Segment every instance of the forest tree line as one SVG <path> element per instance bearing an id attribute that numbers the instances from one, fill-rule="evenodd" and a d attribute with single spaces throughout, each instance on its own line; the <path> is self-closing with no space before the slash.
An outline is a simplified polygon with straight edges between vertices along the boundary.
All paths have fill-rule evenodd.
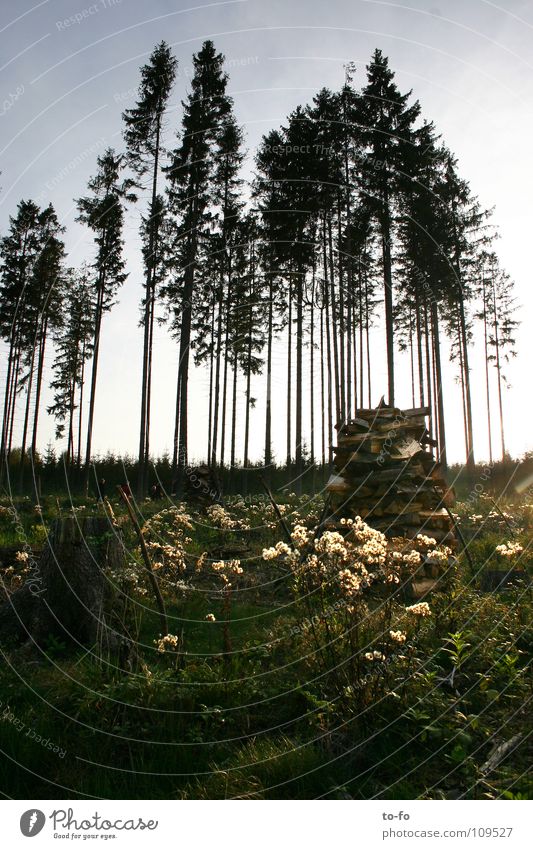
<path id="1" fill-rule="evenodd" d="M 410 92 L 400 92 L 386 56 L 376 49 L 359 88 L 355 66 L 346 66 L 343 86 L 336 91 L 325 88 L 290 113 L 283 125 L 266 132 L 257 148 L 252 181 L 244 181 L 245 139 L 229 90 L 223 55 L 207 40 L 193 59 L 193 71 L 179 126 L 171 128 L 168 108 L 178 64 L 166 42 L 159 43 L 141 70 L 137 102 L 123 113 L 123 148 L 103 150 L 83 196 L 76 200 L 78 219 L 92 234 L 94 249 L 81 268 L 69 266 L 62 227 L 52 203 L 42 208 L 31 200 L 21 200 L 0 243 L 0 335 L 7 347 L 0 450 L 0 475 L 16 455 L 19 490 L 23 491 L 27 466 L 37 455 L 46 351 L 53 348 L 52 403 L 45 411 L 56 420 L 56 438 L 65 440 L 64 461 L 71 480 L 89 482 L 100 363 L 100 341 L 107 317 L 127 279 L 124 245 L 125 213 L 130 204 L 139 207 L 144 281 L 140 316 L 143 332 L 137 491 L 142 497 L 150 483 L 154 329 L 164 321 L 178 348 L 171 472 L 173 491 L 180 492 L 189 460 L 190 378 L 193 366 L 206 368 L 208 377 L 206 462 L 217 468 L 249 467 L 254 383 L 260 379 L 266 401 L 262 423 L 263 462 L 268 471 L 274 465 L 273 415 L 286 421 L 286 445 L 275 453 L 299 479 L 305 467 L 329 464 L 336 425 L 360 408 L 375 406 L 381 395 L 393 406 L 398 398 L 397 352 L 408 354 L 411 404 L 431 408 L 428 424 L 440 459 L 446 466 L 444 339 L 461 390 L 466 467 L 475 466 L 471 358 L 472 339 L 479 329 L 484 351 L 486 416 L 490 456 L 506 456 L 503 395 L 505 363 L 515 354 L 516 308 L 512 282 L 498 261 L 490 210 L 484 210 L 459 171 L 457 161 Z M 273 361 L 276 344 L 286 349 L 286 400 L 273 395 Z M 387 386 L 375 386 L 372 378 L 377 346 L 372 328 L 384 326 L 382 343 L 387 365 Z M 16 413 L 21 415 L 22 433 L 16 429 Z M 493 422 L 493 395 L 499 415 Z"/>

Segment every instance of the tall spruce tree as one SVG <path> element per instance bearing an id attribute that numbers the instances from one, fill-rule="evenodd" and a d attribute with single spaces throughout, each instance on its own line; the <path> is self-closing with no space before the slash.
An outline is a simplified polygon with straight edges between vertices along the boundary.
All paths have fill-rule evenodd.
<path id="1" fill-rule="evenodd" d="M 402 95 L 394 81 L 395 76 L 389 67 L 388 60 L 380 50 L 376 50 L 367 68 L 368 80 L 362 91 L 362 118 L 364 126 L 363 133 L 367 149 L 366 155 L 362 162 L 364 174 L 364 190 L 368 205 L 378 225 L 380 233 L 384 290 L 388 385 L 388 401 L 393 406 L 395 399 L 393 289 L 393 250 L 395 234 L 395 204 L 398 194 L 398 175 L 402 173 L 409 148 L 413 141 L 413 127 L 420 113 L 419 101 L 409 104 L 410 91 Z"/>
<path id="2" fill-rule="evenodd" d="M 23 360 L 27 338 L 25 311 L 26 302 L 30 300 L 30 289 L 33 272 L 42 245 L 40 236 L 39 219 L 40 209 L 33 201 L 21 201 L 18 206 L 16 215 L 10 218 L 9 233 L 0 241 L 1 277 L 0 293 L 2 308 L 0 312 L 0 328 L 2 339 L 8 344 L 8 356 L 2 421 L 0 477 L 3 474 L 11 453 L 16 403 L 20 388 Z"/>
<path id="3" fill-rule="evenodd" d="M 175 237 L 171 250 L 172 279 L 165 287 L 165 294 L 169 307 L 172 333 L 179 338 L 179 353 L 173 460 L 173 488 L 182 489 L 184 472 L 188 459 L 188 388 L 193 309 L 196 302 L 196 282 L 201 258 L 205 251 L 213 216 L 212 204 L 215 185 L 215 172 L 224 128 L 232 119 L 232 100 L 226 93 L 227 77 L 223 69 L 224 56 L 216 51 L 212 41 L 206 41 L 199 52 L 193 57 L 194 73 L 191 82 L 191 92 L 183 105 L 184 111 L 179 146 L 173 151 L 168 169 L 168 202 L 175 224 Z"/>
<path id="4" fill-rule="evenodd" d="M 483 251 L 480 256 L 478 283 L 478 294 L 480 306 L 475 318 L 483 323 L 484 352 L 485 360 L 485 377 L 489 454 L 489 460 L 493 461 L 492 444 L 493 431 L 491 413 L 491 402 L 489 366 L 493 364 L 496 374 L 496 381 L 501 451 L 501 460 L 505 459 L 507 455 L 505 436 L 503 401 L 503 385 L 508 382 L 503 370 L 504 365 L 516 356 L 516 333 L 519 323 L 516 314 L 518 306 L 514 291 L 514 285 L 509 275 L 501 269 L 496 253 L 492 251 Z"/>
<path id="5" fill-rule="evenodd" d="M 27 371 L 24 379 L 26 391 L 26 405 L 22 436 L 19 481 L 19 489 L 22 493 L 24 486 L 24 471 L 27 443 L 30 439 L 30 458 L 33 464 L 36 452 L 45 356 L 49 333 L 61 324 L 63 317 L 63 296 L 65 247 L 62 238 L 65 228 L 60 225 L 54 208 L 51 204 L 39 213 L 38 220 L 40 248 L 33 267 L 25 303 L 24 320 L 26 337 L 24 363 Z M 30 414 L 34 418 L 30 426 Z"/>
<path id="6" fill-rule="evenodd" d="M 221 335 L 217 341 L 214 381 L 213 416 L 211 462 L 216 463 L 217 445 L 220 441 L 220 451 L 221 465 L 224 461 L 226 409 L 227 401 L 227 368 L 230 351 L 229 337 L 233 311 L 239 307 L 236 301 L 237 284 L 235 279 L 238 275 L 236 253 L 240 252 L 241 273 L 245 273 L 242 261 L 243 226 L 242 221 L 243 208 L 241 168 L 244 157 L 242 146 L 243 134 L 233 115 L 230 111 L 224 122 L 217 140 L 217 155 L 216 166 L 213 176 L 213 201 L 216 212 L 214 219 L 214 235 L 218 237 L 220 283 L 212 291 L 219 300 L 217 328 L 224 337 L 224 344 Z M 220 404 L 220 354 L 224 349 L 224 380 L 222 386 L 222 404 Z M 220 426 L 218 411 L 222 405 L 222 422 Z"/>
<path id="7" fill-rule="evenodd" d="M 46 411 L 56 419 L 56 439 L 64 438 L 66 429 L 67 445 L 64 455 L 67 474 L 71 472 L 74 466 L 79 469 L 81 448 L 84 379 L 86 362 L 91 358 L 94 333 L 95 302 L 92 270 L 84 265 L 80 270 L 70 269 L 65 279 L 63 320 L 54 337 L 55 357 L 53 365 L 54 376 L 50 385 L 54 392 L 53 402 Z M 77 428 L 77 441 L 75 438 Z"/>
<path id="8" fill-rule="evenodd" d="M 31 459 L 35 459 L 45 354 L 49 333 L 61 320 L 61 287 L 64 246 L 61 236 L 63 231 L 51 204 L 42 211 L 33 201 L 21 201 L 16 216 L 10 219 L 10 232 L 2 241 L 0 247 L 2 283 L 1 287 L 2 311 L 1 328 L 2 336 L 9 346 L 1 440 L 2 469 L 9 457 L 13 439 L 17 396 L 24 390 L 26 395 L 22 425 L 18 488 L 23 490 L 26 455 L 29 441 Z"/>
<path id="9" fill-rule="evenodd" d="M 286 239 L 283 188 L 286 171 L 286 158 L 283 152 L 283 138 L 281 130 L 272 130 L 263 137 L 256 156 L 257 175 L 252 188 L 253 196 L 259 211 L 260 242 L 259 255 L 265 283 L 265 294 L 268 306 L 267 312 L 265 378 L 265 401 L 264 464 L 267 477 L 270 478 L 273 461 L 272 422 L 272 384 L 274 339 L 283 326 L 283 318 L 287 308 L 286 284 L 284 284 Z"/>
<path id="10" fill-rule="evenodd" d="M 143 178 L 148 177 L 150 194 L 147 214 L 143 220 L 141 229 L 145 274 L 144 293 L 141 322 L 144 328 L 142 381 L 141 390 L 141 414 L 139 450 L 138 494 L 141 498 L 146 493 L 149 457 L 150 435 L 150 409 L 154 323 L 157 294 L 157 284 L 161 279 L 164 266 L 160 239 L 164 210 L 163 198 L 158 195 L 158 181 L 160 176 L 165 112 L 176 74 L 177 62 L 167 44 L 163 40 L 153 51 L 147 64 L 141 68 L 141 81 L 136 105 L 122 114 L 125 126 L 124 136 L 127 148 L 128 161 L 136 175 L 139 188 L 143 187 Z"/>
<path id="11" fill-rule="evenodd" d="M 118 155 L 109 147 L 97 160 L 98 169 L 94 177 L 89 180 L 88 187 L 90 194 L 78 199 L 79 221 L 86 224 L 93 232 L 96 251 L 96 256 L 93 264 L 95 289 L 94 334 L 92 345 L 92 362 L 85 457 L 85 490 L 89 487 L 92 441 L 102 321 L 105 313 L 111 309 L 117 292 L 127 277 L 123 255 L 123 233 L 124 206 L 126 202 L 136 200 L 136 195 L 132 192 L 133 181 L 129 179 L 121 179 L 125 164 L 123 155 Z"/>
<path id="12" fill-rule="evenodd" d="M 439 460 L 446 466 L 446 446 L 444 408 L 444 385 L 442 364 L 440 314 L 453 282 L 453 270 L 446 256 L 451 235 L 447 228 L 446 211 L 438 199 L 446 160 L 446 151 L 440 146 L 433 125 L 425 122 L 413 137 L 413 143 L 406 153 L 404 170 L 400 178 L 400 191 L 398 217 L 398 235 L 401 246 L 401 252 L 398 264 L 402 287 L 396 310 L 396 325 L 404 337 L 404 347 L 409 347 L 411 358 L 411 380 L 414 405 L 415 386 L 418 382 L 419 402 L 423 407 L 426 401 L 435 408 L 430 421 L 438 442 Z M 415 377 L 415 361 L 417 366 L 417 377 Z"/>
<path id="13" fill-rule="evenodd" d="M 472 334 L 472 324 L 471 305 L 475 295 L 477 283 L 476 274 L 479 253 L 490 245 L 491 233 L 488 225 L 489 211 L 482 209 L 476 197 L 472 195 L 469 185 L 457 172 L 457 160 L 446 150 L 443 178 L 435 189 L 443 208 L 443 230 L 447 235 L 446 241 L 442 240 L 442 249 L 452 271 L 447 291 L 446 320 L 449 335 L 452 341 L 452 358 L 459 363 L 459 379 L 462 395 L 464 416 L 466 463 L 471 474 L 475 466 L 473 415 L 471 385 L 470 345 Z"/>

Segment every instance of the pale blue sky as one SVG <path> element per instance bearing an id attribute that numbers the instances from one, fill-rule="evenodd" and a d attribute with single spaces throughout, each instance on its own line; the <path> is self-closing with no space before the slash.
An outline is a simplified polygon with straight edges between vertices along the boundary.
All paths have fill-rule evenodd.
<path id="1" fill-rule="evenodd" d="M 379 46 L 389 58 L 401 89 L 413 88 L 426 117 L 433 119 L 448 145 L 459 156 L 461 171 L 486 207 L 496 205 L 495 221 L 502 232 L 498 248 L 504 265 L 517 281 L 517 296 L 523 305 L 518 360 L 508 369 L 513 387 L 505 396 L 510 450 L 517 455 L 532 446 L 528 416 L 531 361 L 533 357 L 531 326 L 531 161 L 533 65 L 533 3 L 512 0 L 498 4 L 479 0 L 412 0 L 408 3 L 367 0 L 268 0 L 203 3 L 162 0 L 98 0 L 92 4 L 81 0 L 3 0 L 0 13 L 1 75 L 0 112 L 0 234 L 21 197 L 53 202 L 68 229 L 68 245 L 74 263 L 89 255 L 91 244 L 88 232 L 74 223 L 75 209 L 72 199 L 84 193 L 87 178 L 93 173 L 97 154 L 108 144 L 121 148 L 121 111 L 134 102 L 139 68 L 162 37 L 172 45 L 180 64 L 168 122 L 168 143 L 180 123 L 180 99 L 186 94 L 192 54 L 208 36 L 226 54 L 237 115 L 245 129 L 250 160 L 263 131 L 282 122 L 289 111 L 321 87 L 341 85 L 344 62 L 353 61 L 358 69 L 355 82 L 361 81 L 371 52 Z M 137 325 L 141 278 L 137 233 L 140 207 L 128 211 L 127 255 L 130 277 L 112 314 L 105 321 L 102 340 L 102 369 L 95 424 L 95 450 L 136 451 L 139 411 L 141 334 Z M 171 446 L 177 347 L 162 329 L 156 338 L 153 447 L 158 452 Z M 451 382 L 446 399 L 451 458 L 461 458 L 463 448 L 458 393 Z M 478 367 L 474 390 L 480 456 L 486 455 L 482 372 Z M 206 375 L 194 374 L 193 405 L 200 420 L 207 388 Z M 262 405 L 253 413 L 254 455 L 262 451 Z M 205 422 L 191 429 L 192 452 L 201 453 L 206 442 Z M 279 347 L 275 398 L 284 396 L 283 347 Z M 374 383 L 385 391 L 383 362 L 375 364 Z M 284 411 L 280 406 L 274 415 L 281 442 Z M 53 425 L 43 420 L 41 443 L 53 433 Z M 410 405 L 406 379 L 398 400 Z M 474 364 L 479 363 L 477 339 L 474 344 Z M 254 394 L 261 398 L 261 383 L 256 385 Z"/>

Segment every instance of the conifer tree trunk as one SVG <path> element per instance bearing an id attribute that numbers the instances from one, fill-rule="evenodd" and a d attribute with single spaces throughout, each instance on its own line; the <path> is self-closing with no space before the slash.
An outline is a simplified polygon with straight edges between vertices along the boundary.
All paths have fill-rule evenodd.
<path id="1" fill-rule="evenodd" d="M 360 404 L 362 408 L 364 404 L 364 339 L 365 325 L 363 303 L 362 269 L 360 261 L 358 271 L 358 288 L 359 310 L 359 388 Z"/>
<path id="2" fill-rule="evenodd" d="M 150 326 L 148 346 L 147 385 L 146 398 L 146 420 L 145 437 L 144 456 L 142 466 L 143 472 L 140 477 L 142 487 L 141 496 L 146 495 L 148 488 L 149 462 L 150 450 L 151 401 L 152 387 L 153 338 L 155 314 L 155 280 L 152 287 L 150 314 Z"/>
<path id="3" fill-rule="evenodd" d="M 310 309 L 310 460 L 313 470 L 315 465 L 315 410 L 314 363 L 314 346 L 315 344 L 314 335 L 315 305 L 314 303 L 315 291 L 314 268 L 313 271 L 313 285 Z"/>
<path id="4" fill-rule="evenodd" d="M 184 484 L 185 472 L 188 461 L 188 389 L 190 352 L 192 321 L 192 302 L 195 272 L 195 266 L 197 259 L 197 243 L 196 224 L 194 224 L 188 238 L 187 262 L 185 269 L 180 334 L 180 341 L 178 375 L 178 400 L 176 421 L 177 441 L 174 450 L 177 461 L 175 474 L 174 489 L 178 494 L 182 493 Z M 192 212 L 191 219 L 196 222 L 197 195 L 192 198 Z"/>
<path id="5" fill-rule="evenodd" d="M 423 307 L 424 335 L 425 343 L 426 388 L 427 390 L 427 405 L 429 409 L 429 429 L 430 437 L 435 438 L 436 432 L 436 423 L 435 418 L 432 412 L 434 407 L 433 392 L 431 345 L 427 298 L 424 296 Z"/>
<path id="6" fill-rule="evenodd" d="M 10 341 L 4 398 L 1 439 L 0 452 L 0 485 L 2 484 L 4 471 L 8 458 L 8 452 L 7 450 L 10 413 L 14 379 L 15 343 L 16 337 L 12 332 Z"/>
<path id="7" fill-rule="evenodd" d="M 178 372 L 176 390 L 175 412 L 174 433 L 173 448 L 172 471 L 172 494 L 176 494 L 178 470 L 178 455 L 179 433 L 180 395 L 181 397 L 180 384 L 181 377 L 180 373 L 179 366 L 178 364 Z"/>
<path id="8" fill-rule="evenodd" d="M 73 368 L 73 377 L 70 384 L 69 399 L 69 418 L 68 431 L 67 454 L 67 468 L 69 471 L 69 480 L 71 476 L 70 472 L 74 461 L 74 417 L 75 405 L 76 383 L 75 376 L 77 373 L 77 359 L 76 357 Z"/>
<path id="9" fill-rule="evenodd" d="M 83 407 L 84 394 L 85 372 L 85 353 L 86 347 L 84 341 L 82 352 L 82 361 L 79 385 L 79 401 L 78 430 L 77 461 L 77 468 L 79 472 L 81 466 L 82 448 L 82 439 Z"/>
<path id="10" fill-rule="evenodd" d="M 221 442 L 220 463 L 221 467 L 224 467 L 225 455 L 226 425 L 227 411 L 227 395 L 228 379 L 229 359 L 230 355 L 229 348 L 229 331 L 231 314 L 231 303 L 230 288 L 228 285 L 228 290 L 226 308 L 226 324 L 225 335 L 224 358 L 223 392 L 222 401 L 222 416 L 220 442 Z"/>
<path id="11" fill-rule="evenodd" d="M 339 246 L 338 255 L 338 290 L 339 294 L 338 301 L 339 327 L 339 370 L 340 392 L 340 420 L 345 422 L 346 418 L 347 394 L 345 352 L 345 322 L 344 299 L 344 268 L 340 246 L 342 242 L 341 211 L 341 203 L 339 196 L 337 210 L 337 241 Z"/>
<path id="12" fill-rule="evenodd" d="M 157 113 L 154 152 L 152 171 L 152 192 L 150 209 L 148 253 L 145 285 L 146 299 L 144 323 L 142 385 L 141 406 L 141 418 L 139 452 L 138 489 L 138 498 L 142 498 L 146 495 L 149 457 L 152 371 L 153 341 L 155 302 L 157 248 L 159 223 L 157 217 L 157 193 L 160 151 L 161 111 L 159 107 Z"/>
<path id="13" fill-rule="evenodd" d="M 354 396 L 354 390 L 352 374 L 352 360 L 353 356 L 352 351 L 353 342 L 352 333 L 352 284 L 351 275 L 348 273 L 348 285 L 347 294 L 346 315 L 347 319 L 346 328 L 346 417 L 349 418 L 353 415 L 354 404 L 356 408 L 356 401 L 353 400 Z M 348 268 L 351 268 L 351 257 L 348 258 Z"/>
<path id="14" fill-rule="evenodd" d="M 211 336 L 209 359 L 209 392 L 208 425 L 208 437 L 207 460 L 208 464 L 213 464 L 212 456 L 213 452 L 213 407 L 214 377 L 214 364 L 215 358 L 214 354 L 215 340 L 215 302 L 213 302 L 211 312 L 210 338 Z"/>
<path id="15" fill-rule="evenodd" d="M 211 464 L 216 467 L 217 459 L 217 455 L 219 428 L 220 387 L 220 379 L 222 348 L 222 336 L 223 294 L 223 280 L 221 280 L 219 292 L 216 337 L 216 349 L 215 366 L 213 423 L 211 447 Z"/>
<path id="16" fill-rule="evenodd" d="M 324 363 L 325 359 L 324 340 L 324 303 L 322 303 L 320 310 L 320 362 L 321 384 L 321 403 L 320 407 L 321 413 L 321 441 L 322 467 L 326 466 L 326 441 L 325 437 L 326 431 L 326 409 L 325 386 L 325 374 Z"/>
<path id="17" fill-rule="evenodd" d="M 296 493 L 301 494 L 302 486 L 301 477 L 303 469 L 302 466 L 302 419 L 303 363 L 303 269 L 300 267 L 297 274 L 297 286 L 296 290 L 297 302 L 296 339 L 296 416 L 295 425 L 296 447 L 295 453 L 296 469 Z"/>
<path id="18" fill-rule="evenodd" d="M 87 434 L 85 458 L 85 479 L 84 483 L 85 495 L 88 495 L 90 476 L 90 468 L 92 445 L 92 432 L 93 428 L 95 404 L 97 380 L 101 327 L 103 307 L 103 296 L 105 284 L 103 271 L 100 271 L 98 288 L 97 301 L 95 320 L 95 329 L 93 347 L 93 354 L 91 376 L 87 430 Z"/>
<path id="19" fill-rule="evenodd" d="M 247 347 L 246 370 L 246 383 L 245 398 L 246 402 L 245 413 L 244 444 L 243 465 L 246 470 L 249 465 L 249 444 L 250 422 L 251 396 L 252 349 L 253 319 L 252 305 L 250 305 Z M 247 482 L 247 477 L 245 477 L 245 485 Z"/>
<path id="20" fill-rule="evenodd" d="M 484 273 L 482 271 L 482 283 L 483 311 L 484 345 L 485 373 L 486 404 L 487 416 L 489 459 L 491 466 L 493 462 L 492 437 L 492 426 L 490 396 L 489 363 L 488 332 L 487 305 L 487 299 L 486 282 Z"/>
<path id="21" fill-rule="evenodd" d="M 339 355 L 338 338 L 339 334 L 337 310 L 336 299 L 334 269 L 334 262 L 332 238 L 332 230 L 331 219 L 328 219 L 328 241 L 329 253 L 330 275 L 331 301 L 331 311 L 333 351 L 334 382 L 335 396 L 335 406 L 336 422 L 338 423 L 341 418 L 341 407 L 339 377 L 340 372 L 339 365 Z M 333 438 L 333 431 L 330 437 Z"/>
<path id="22" fill-rule="evenodd" d="M 494 333 L 496 357 L 497 384 L 498 388 L 498 395 L 499 413 L 500 425 L 501 443 L 502 461 L 505 460 L 506 454 L 503 408 L 502 385 L 499 338 L 498 319 L 498 314 L 495 285 L 493 280 L 493 300 L 494 322 Z"/>
<path id="23" fill-rule="evenodd" d="M 324 264 L 325 305 L 326 358 L 327 386 L 327 439 L 328 463 L 331 463 L 333 458 L 333 397 L 332 374 L 332 359 L 330 329 L 331 324 L 330 320 L 329 291 L 329 283 L 327 275 L 327 264 L 325 252 L 324 254 Z M 324 241 L 324 252 L 326 249 Z"/>
<path id="24" fill-rule="evenodd" d="M 458 341 L 457 344 L 459 355 L 459 373 L 463 412 L 463 419 L 465 443 L 465 457 L 468 457 L 469 451 L 469 446 L 467 420 L 466 400 L 464 374 L 463 354 L 462 337 L 459 325 L 459 315 L 458 317 L 457 330 Z M 458 308 L 456 309 L 457 315 L 458 315 Z"/>
<path id="25" fill-rule="evenodd" d="M 416 334 L 418 374 L 419 394 L 419 403 L 420 407 L 425 407 L 425 386 L 424 379 L 423 356 L 422 330 L 421 321 L 421 310 L 419 293 L 417 289 L 415 297 Z"/>
<path id="26" fill-rule="evenodd" d="M 36 347 L 34 344 L 31 357 L 27 385 L 27 390 L 21 448 L 19 467 L 19 482 L 18 484 L 19 494 L 22 494 L 24 483 L 24 468 L 26 456 L 26 446 L 28 433 L 32 391 L 33 387 L 33 381 L 35 362 Z"/>
<path id="27" fill-rule="evenodd" d="M 231 448 L 230 461 L 231 465 L 230 470 L 230 482 L 233 480 L 235 468 L 236 468 L 236 432 L 237 410 L 237 392 L 238 370 L 238 360 L 237 353 L 235 350 L 233 365 L 233 379 L 232 402 L 231 444 Z"/>
<path id="28" fill-rule="evenodd" d="M 391 226 L 388 190 L 385 185 L 382 204 L 382 255 L 384 274 L 385 325 L 386 329 L 386 337 L 388 384 L 388 403 L 393 407 L 395 403 L 394 349 L 393 302 L 391 244 Z"/>
<path id="29" fill-rule="evenodd" d="M 266 470 L 268 476 L 270 476 L 270 469 L 272 461 L 272 446 L 271 423 L 272 410 L 271 406 L 272 384 L 272 353 L 273 331 L 273 283 L 272 276 L 269 274 L 269 294 L 268 317 L 267 344 L 266 371 L 266 395 L 265 418 L 265 435 L 264 462 Z"/>
<path id="30" fill-rule="evenodd" d="M 475 464 L 473 438 L 472 405 L 471 397 L 470 374 L 467 333 L 466 328 L 466 320 L 463 295 L 460 292 L 459 301 L 460 329 L 463 349 L 463 365 L 464 375 L 465 397 L 467 421 L 468 443 L 467 466 L 470 470 L 474 470 Z"/>
<path id="31" fill-rule="evenodd" d="M 46 316 L 44 322 L 41 332 L 39 347 L 39 353 L 37 367 L 35 400 L 33 426 L 30 452 L 32 461 L 34 463 L 37 449 L 37 439 L 39 418 L 43 376 L 48 325 L 48 319 Z"/>
<path id="32" fill-rule="evenodd" d="M 292 412 L 292 276 L 289 279 L 289 293 L 288 320 L 287 331 L 288 335 L 287 370 L 287 398 L 286 407 L 287 411 L 286 432 L 286 465 L 288 470 L 290 470 L 292 453 L 291 447 L 292 427 L 292 420 L 291 416 Z"/>
<path id="33" fill-rule="evenodd" d="M 410 360 L 411 382 L 411 387 L 412 405 L 413 409 L 416 405 L 415 396 L 415 367 L 414 356 L 413 325 L 412 318 L 411 309 L 409 309 L 409 346 Z"/>
<path id="34" fill-rule="evenodd" d="M 7 452 L 8 460 L 11 455 L 14 431 L 14 425 L 17 403 L 17 399 L 19 391 L 20 371 L 20 364 L 22 352 L 19 344 L 16 354 L 15 368 L 14 373 L 14 381 L 11 394 L 11 405 L 9 413 L 9 418 Z"/>
<path id="35" fill-rule="evenodd" d="M 368 397 L 368 407 L 372 409 L 372 392 L 371 369 L 370 335 L 370 315 L 368 291 L 368 277 L 365 275 L 365 328 L 366 350 L 366 363 L 367 375 Z"/>
<path id="36" fill-rule="evenodd" d="M 435 390 L 437 405 L 437 415 L 439 439 L 439 460 L 445 470 L 447 466 L 447 458 L 445 429 L 444 406 L 443 387 L 440 342 L 439 322 L 437 305 L 433 299 L 431 303 L 433 347 L 436 384 Z"/>
<path id="37" fill-rule="evenodd" d="M 359 331 L 357 325 L 355 304 L 352 304 L 352 343 L 353 361 L 352 365 L 353 381 L 353 386 L 354 390 L 353 395 L 353 415 L 358 408 L 360 400 L 360 395 L 362 395 L 362 387 L 360 387 L 358 380 L 358 335 Z"/>
<path id="38" fill-rule="evenodd" d="M 188 461 L 188 387 L 192 313 L 190 301 L 192 296 L 192 274 L 188 269 L 185 274 L 188 279 L 184 292 L 185 304 L 183 309 L 179 357 L 179 392 L 178 396 L 179 410 L 177 420 L 177 458 L 176 481 L 176 491 L 181 494 L 183 488 L 185 471 Z"/>

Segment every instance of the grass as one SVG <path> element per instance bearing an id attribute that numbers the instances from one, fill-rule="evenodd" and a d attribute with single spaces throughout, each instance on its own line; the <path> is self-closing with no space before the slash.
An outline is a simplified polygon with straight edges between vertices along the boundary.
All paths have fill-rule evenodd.
<path id="1" fill-rule="evenodd" d="M 423 628 L 413 631 L 403 651 L 393 655 L 389 664 L 358 677 L 341 677 L 322 656 L 327 644 L 310 628 L 294 629 L 308 614 L 286 583 L 265 582 L 266 572 L 255 567 L 236 584 L 231 599 L 229 630 L 232 652 L 224 657 L 226 605 L 214 581 L 193 581 L 195 588 L 176 590 L 166 596 L 171 633 L 184 633 L 180 656 L 156 651 L 160 622 L 149 598 L 138 615 L 139 656 L 126 671 L 93 653 L 74 652 L 54 637 L 39 651 L 4 645 L 0 679 L 0 791 L 13 798 L 165 798 L 174 799 L 237 798 L 434 798 L 531 798 L 532 787 L 528 777 L 531 685 L 530 664 L 533 645 L 531 584 L 525 581 L 495 594 L 481 592 L 479 574 L 490 566 L 509 568 L 494 551 L 510 532 L 487 517 L 484 522 L 476 526 L 465 509 L 462 522 L 474 566 L 462 555 L 456 571 L 430 600 L 433 615 Z M 197 523 L 189 553 L 247 544 L 253 558 L 279 538 L 265 523 L 264 507 L 250 517 L 251 531 L 225 531 Z M 49 499 L 37 523 L 31 504 L 18 503 L 19 514 L 33 544 L 43 544 L 38 531 L 67 506 Z M 529 514 L 524 505 L 510 507 L 519 524 L 516 536 L 525 548 L 520 563 L 531 574 Z M 495 746 L 521 733 L 521 744 L 488 775 L 481 769 Z M 10 529 L 4 515 L 0 522 L 0 546 L 13 545 Z M 307 506 L 287 502 L 292 522 L 305 519 Z M 339 635 L 342 625 L 334 616 L 315 627 Z M 404 604 L 400 597 L 392 603 L 392 616 L 401 618 Z M 341 667 L 347 660 L 345 641 L 337 639 Z M 369 606 L 379 612 L 383 601 L 376 597 Z M 135 542 L 125 527 L 129 546 Z M 211 612 L 217 621 L 205 621 Z"/>

